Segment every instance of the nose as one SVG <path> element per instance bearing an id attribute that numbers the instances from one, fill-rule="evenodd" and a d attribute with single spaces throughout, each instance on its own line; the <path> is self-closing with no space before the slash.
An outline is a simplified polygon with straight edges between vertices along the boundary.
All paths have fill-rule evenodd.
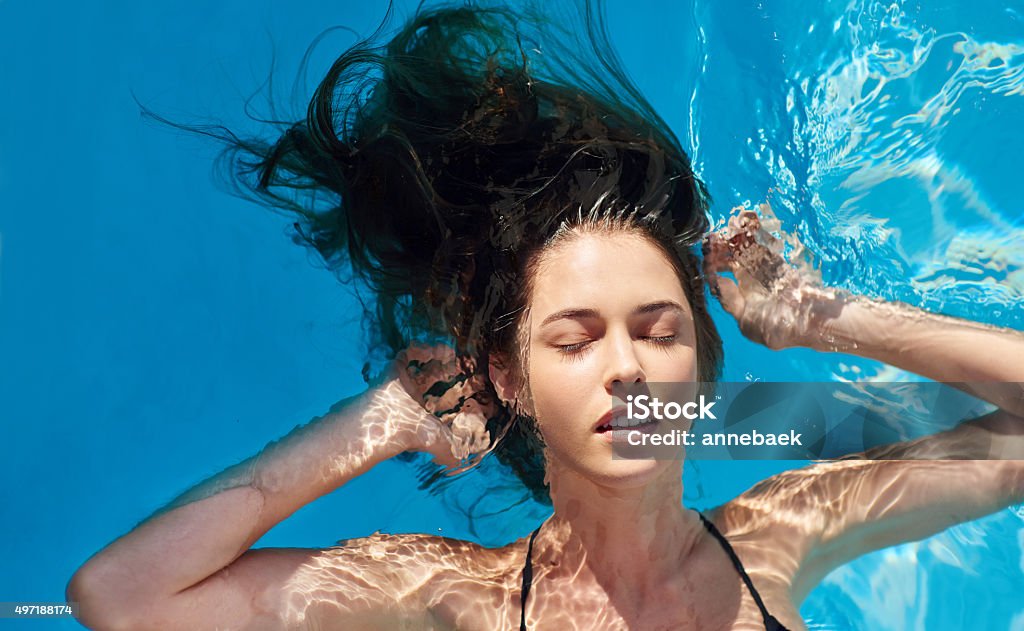
<path id="1" fill-rule="evenodd" d="M 607 359 L 605 379 L 604 380 L 607 392 L 611 393 L 613 388 L 616 384 L 629 385 L 646 382 L 646 376 L 639 358 L 633 341 L 628 333 L 616 334 L 609 332 L 608 337 L 610 343 L 607 346 L 609 353 Z"/>

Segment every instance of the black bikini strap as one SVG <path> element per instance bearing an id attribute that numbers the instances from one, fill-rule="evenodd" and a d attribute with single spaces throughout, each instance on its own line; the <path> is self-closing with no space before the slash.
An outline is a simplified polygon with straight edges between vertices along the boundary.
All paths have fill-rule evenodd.
<path id="1" fill-rule="evenodd" d="M 541 527 L 539 526 L 532 534 L 530 538 L 522 575 L 521 602 L 521 620 L 520 631 L 527 631 L 525 619 L 525 609 L 528 595 L 531 588 L 533 575 L 532 568 L 532 550 L 535 539 Z"/>
<path id="2" fill-rule="evenodd" d="M 779 623 L 769 613 L 742 564 L 729 543 L 713 524 L 701 513 L 698 510 L 698 515 L 707 529 L 718 541 L 729 557 L 738 573 L 748 589 L 761 613 L 767 628 L 772 629 Z"/>

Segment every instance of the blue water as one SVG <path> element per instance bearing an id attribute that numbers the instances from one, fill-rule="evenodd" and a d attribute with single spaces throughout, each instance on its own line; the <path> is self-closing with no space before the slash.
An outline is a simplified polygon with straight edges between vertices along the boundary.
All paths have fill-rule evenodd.
<path id="1" fill-rule="evenodd" d="M 292 99 L 291 85 L 306 45 L 327 26 L 340 23 L 367 34 L 383 14 L 383 2 L 310 2 L 297 9 L 266 2 L 66 4 L 62 8 L 0 0 L 0 318 L 0 601 L 62 600 L 65 582 L 84 559 L 194 483 L 251 454 L 362 387 L 356 306 L 329 275 L 286 238 L 287 220 L 224 194 L 209 175 L 216 147 L 143 121 L 131 95 L 172 118 L 204 115 L 250 130 L 241 103 L 263 83 L 274 57 L 277 101 L 300 113 L 306 89 Z M 684 141 L 716 200 L 715 217 L 722 217 L 733 204 L 769 200 L 788 228 L 797 229 L 831 284 L 990 323 L 1024 329 L 1024 214 L 1018 208 L 1017 148 L 1024 145 L 1024 8 L 990 1 L 926 3 L 716 1 L 659 2 L 635 0 L 609 7 L 612 38 L 635 81 Z M 1007 509 L 923 541 L 878 552 L 832 572 L 800 610 L 812 629 L 1024 629 L 1024 511 Z M 504 511 L 514 494 L 494 493 L 469 522 L 461 512 L 502 477 L 492 466 L 465 476 L 439 497 L 419 492 L 414 467 L 392 461 L 300 511 L 266 535 L 259 546 L 322 546 L 375 531 L 441 533 L 497 545 L 527 533 L 546 512 L 527 502 Z M 726 340 L 726 380 L 826 380 L 834 377 L 900 379 L 900 372 L 855 358 L 804 351 L 773 352 L 742 339 L 726 315 L 714 313 Z M 686 465 L 686 500 L 697 508 L 720 503 L 772 473 L 799 463 L 703 463 Z M 311 59 L 310 82 L 353 37 L 336 31 Z M 79 628 L 71 621 L 0 622 L 0 628 Z"/>

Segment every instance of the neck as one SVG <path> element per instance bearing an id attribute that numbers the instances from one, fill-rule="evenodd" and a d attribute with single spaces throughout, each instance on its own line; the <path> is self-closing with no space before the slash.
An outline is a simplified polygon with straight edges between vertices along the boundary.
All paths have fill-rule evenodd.
<path id="1" fill-rule="evenodd" d="M 678 467 L 668 467 L 654 480 L 636 488 L 612 488 L 598 484 L 572 470 L 549 463 L 549 477 L 554 514 L 542 528 L 537 540 L 537 554 L 551 565 L 568 572 L 587 572 L 603 585 L 630 585 L 633 592 L 658 584 L 679 573 L 696 544 L 705 533 L 697 513 L 683 509 L 681 472 Z"/>

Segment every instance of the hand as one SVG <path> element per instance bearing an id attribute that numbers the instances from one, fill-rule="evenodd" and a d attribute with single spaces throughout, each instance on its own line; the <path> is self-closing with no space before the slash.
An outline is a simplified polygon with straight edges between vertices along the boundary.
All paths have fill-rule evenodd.
<path id="1" fill-rule="evenodd" d="M 783 242 L 772 235 L 762 224 L 778 229 L 778 221 L 767 204 L 760 204 L 758 212 L 740 207 L 734 208 L 727 227 L 706 237 L 704 245 L 705 276 L 724 309 L 738 321 L 741 332 L 750 339 L 773 349 L 801 346 L 814 346 L 822 340 L 824 323 L 838 316 L 845 303 L 845 294 L 823 286 L 813 270 L 794 267 L 783 256 Z M 722 271 L 731 271 L 738 282 L 719 276 Z"/>
<path id="2" fill-rule="evenodd" d="M 497 413 L 497 407 L 486 391 L 484 377 L 476 372 L 472 359 L 456 357 L 454 350 L 447 345 L 423 346 L 414 344 L 397 355 L 391 366 L 388 376 L 393 385 L 398 384 L 419 413 L 413 429 L 412 449 L 432 454 L 436 463 L 450 467 L 457 466 L 473 454 L 485 451 L 490 447 L 490 435 L 486 428 L 487 420 Z"/>

